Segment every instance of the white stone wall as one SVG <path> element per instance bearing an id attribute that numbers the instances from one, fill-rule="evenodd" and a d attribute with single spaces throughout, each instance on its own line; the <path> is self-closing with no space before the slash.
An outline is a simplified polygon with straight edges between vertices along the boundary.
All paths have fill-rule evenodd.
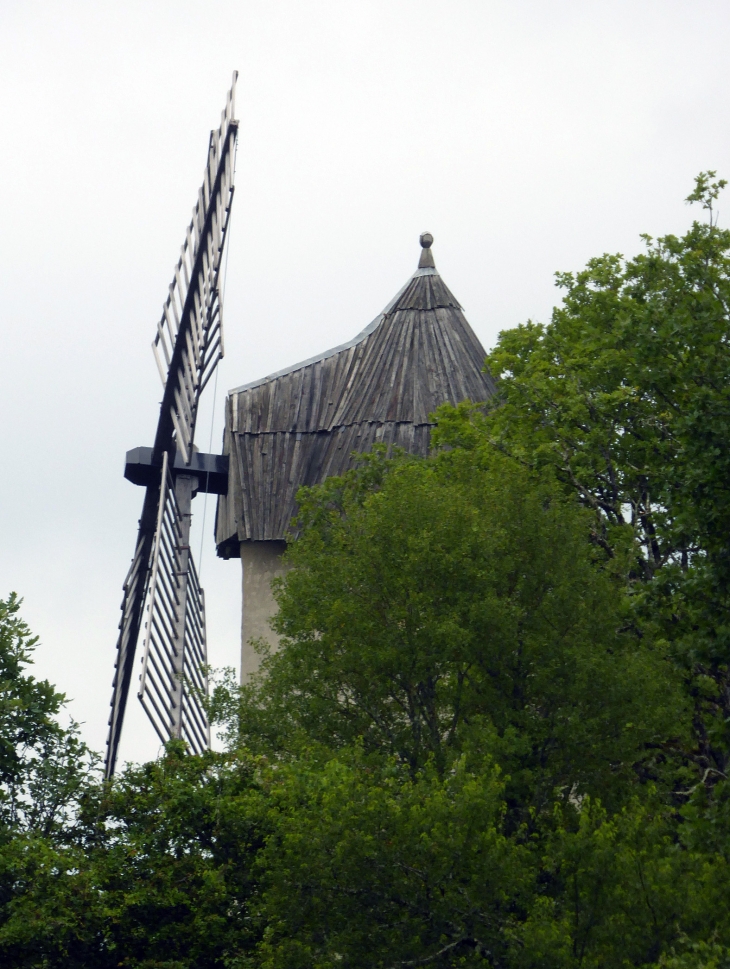
<path id="1" fill-rule="evenodd" d="M 260 659 L 250 642 L 262 638 L 268 642 L 274 650 L 279 646 L 279 637 L 271 628 L 269 622 L 278 609 L 270 586 L 274 578 L 285 575 L 288 567 L 282 562 L 282 556 L 287 547 L 284 541 L 245 541 L 240 544 L 243 590 L 241 673 L 241 683 L 245 682 L 258 667 Z"/>

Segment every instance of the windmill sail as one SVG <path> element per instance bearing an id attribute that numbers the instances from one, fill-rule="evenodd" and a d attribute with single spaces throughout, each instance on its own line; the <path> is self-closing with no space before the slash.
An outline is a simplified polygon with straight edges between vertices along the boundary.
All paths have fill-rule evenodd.
<path id="1" fill-rule="evenodd" d="M 179 454 L 184 465 L 190 465 L 200 396 L 223 354 L 222 305 L 219 282 L 233 196 L 234 154 L 239 123 L 234 119 L 236 72 L 218 128 L 211 132 L 205 173 L 153 343 L 153 350 L 164 388 L 151 462 L 159 471 L 147 485 L 132 564 L 125 580 L 107 741 L 106 774 L 109 778 L 114 771 L 138 642 L 146 620 L 144 672 L 139 695 L 160 737 L 184 736 L 195 751 L 208 743 L 208 727 L 194 691 L 189 691 L 184 678 L 204 691 L 208 686 L 199 672 L 205 661 L 205 622 L 204 601 L 189 551 L 182 557 L 185 567 L 185 595 L 174 597 L 176 616 L 173 682 L 168 671 L 157 680 L 151 671 L 155 649 L 167 649 L 151 637 L 150 627 L 158 613 L 162 584 L 174 582 L 173 570 L 180 567 L 180 547 L 171 554 L 163 554 L 163 538 L 159 531 L 178 513 L 189 527 L 189 507 L 181 511 L 173 488 L 167 485 L 173 469 L 194 488 L 194 479 L 186 476 L 175 459 Z M 155 694 L 160 714 L 152 702 L 153 682 L 163 691 Z M 190 544 L 177 536 L 178 546 Z M 164 696 L 165 675 L 170 688 Z"/>
<path id="2" fill-rule="evenodd" d="M 218 285 L 233 193 L 234 148 L 238 123 L 233 119 L 236 74 L 234 79 L 218 130 L 211 132 L 208 156 L 204 177 L 186 234 L 153 345 L 153 350 L 164 388 L 164 394 L 155 445 L 162 452 L 173 440 L 185 460 L 189 464 L 200 394 L 223 354 L 221 307 Z"/>
<path id="3" fill-rule="evenodd" d="M 165 452 L 163 459 L 161 496 L 151 559 L 150 581 L 144 611 L 147 618 L 142 653 L 142 670 L 138 695 L 160 739 L 165 742 L 175 735 L 184 739 L 195 753 L 202 753 L 210 744 L 209 725 L 200 698 L 207 693 L 207 659 L 204 596 L 189 549 L 189 525 L 177 499 L 175 485 L 170 470 L 168 456 Z"/>

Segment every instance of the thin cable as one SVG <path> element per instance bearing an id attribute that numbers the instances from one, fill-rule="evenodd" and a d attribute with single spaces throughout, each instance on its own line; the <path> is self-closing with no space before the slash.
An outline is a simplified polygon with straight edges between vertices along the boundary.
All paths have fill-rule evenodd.
<path id="1" fill-rule="evenodd" d="M 221 304 L 224 304 L 225 300 L 225 293 L 227 282 L 228 264 L 228 260 L 230 253 L 230 238 L 232 223 L 232 209 L 229 216 L 228 238 L 227 240 L 228 244 L 226 250 L 226 259 L 224 269 L 224 274 L 221 298 Z M 235 178 L 237 163 L 238 137 L 236 140 L 234 150 L 234 162 L 232 180 L 231 184 L 235 186 Z"/>
<path id="2" fill-rule="evenodd" d="M 199 558 L 199 568 L 198 570 L 199 580 L 202 581 L 203 561 L 203 547 L 205 531 L 205 525 L 207 506 L 208 492 L 206 489 L 204 500 L 204 505 L 201 529 L 201 538 Z M 213 396 L 213 408 L 211 418 L 208 454 L 212 453 L 212 442 L 217 395 L 218 367 L 216 367 Z"/>

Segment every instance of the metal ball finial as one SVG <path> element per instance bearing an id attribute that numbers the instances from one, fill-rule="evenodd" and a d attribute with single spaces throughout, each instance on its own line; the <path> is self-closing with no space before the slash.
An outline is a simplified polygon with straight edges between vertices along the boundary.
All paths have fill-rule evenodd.
<path id="1" fill-rule="evenodd" d="M 420 235 L 420 243 L 423 248 L 426 249 L 430 248 L 433 243 L 433 237 L 431 233 L 425 232 Z"/>

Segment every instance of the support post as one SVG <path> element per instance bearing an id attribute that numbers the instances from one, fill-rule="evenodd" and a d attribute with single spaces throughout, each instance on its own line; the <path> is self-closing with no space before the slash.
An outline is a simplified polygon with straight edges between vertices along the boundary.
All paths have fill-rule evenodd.
<path id="1" fill-rule="evenodd" d="M 195 476 L 182 474 L 177 476 L 175 482 L 175 494 L 180 520 L 180 544 L 177 550 L 178 598 L 175 620 L 175 653 L 173 657 L 173 682 L 171 686 L 171 737 L 182 738 L 182 715 L 185 648 L 185 625 L 187 601 L 187 589 L 189 573 L 191 509 L 192 499 L 197 490 L 198 480 Z"/>

